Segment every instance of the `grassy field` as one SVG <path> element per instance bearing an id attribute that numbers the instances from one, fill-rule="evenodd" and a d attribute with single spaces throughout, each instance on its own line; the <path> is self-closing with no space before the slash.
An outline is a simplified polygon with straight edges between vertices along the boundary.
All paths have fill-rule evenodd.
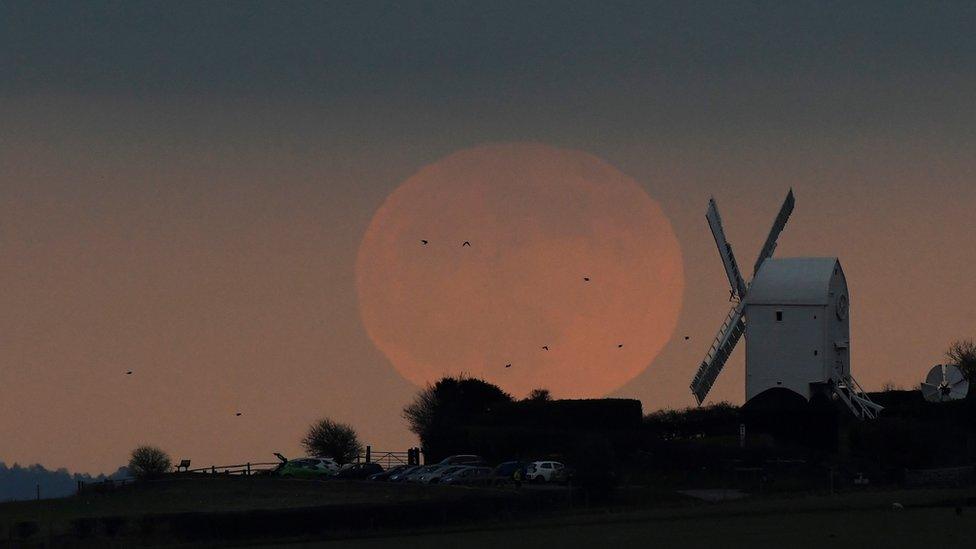
<path id="1" fill-rule="evenodd" d="M 0 504 L 0 547 L 18 522 L 29 521 L 40 526 L 33 541 L 109 540 L 124 545 L 130 542 L 211 544 L 221 539 L 227 543 L 276 545 L 289 540 L 292 546 L 356 548 L 393 547 L 586 547 L 611 544 L 613 549 L 629 547 L 861 547 L 967 547 L 972 545 L 968 532 L 976 530 L 976 490 L 924 490 L 870 491 L 832 495 L 769 495 L 719 503 L 706 503 L 648 490 L 640 503 L 614 507 L 591 508 L 571 507 L 563 490 L 478 490 L 450 487 L 338 481 L 294 481 L 266 478 L 198 478 L 161 481 L 102 494 L 85 494 L 71 498 Z M 105 527 L 121 516 L 125 525 L 112 534 Z M 277 528 L 248 530 L 255 522 L 265 522 Z M 148 518 L 155 525 L 150 531 L 140 530 Z M 904 509 L 892 509 L 897 501 Z M 334 541 L 304 541 L 326 538 Z M 88 523 L 90 530 L 78 529 Z"/>
<path id="2" fill-rule="evenodd" d="M 171 529 L 172 523 L 181 526 L 188 522 L 195 523 L 185 528 L 199 528 L 200 519 L 218 518 L 225 521 L 212 528 L 219 528 L 241 517 L 257 520 L 278 521 L 302 511 L 309 521 L 317 513 L 333 516 L 352 510 L 397 506 L 412 507 L 435 505 L 463 506 L 465 501 L 479 501 L 497 494 L 493 491 L 447 487 L 332 480 L 328 481 L 296 480 L 261 477 L 219 477 L 176 478 L 126 486 L 102 493 L 91 491 L 68 498 L 0 503 L 0 542 L 11 537 L 23 523 L 33 523 L 37 531 L 32 537 L 72 535 L 78 532 L 104 533 L 106 529 L 126 530 L 129 535 L 138 535 L 149 519 Z"/>
<path id="3" fill-rule="evenodd" d="M 713 504 L 687 504 L 658 509 L 572 513 L 535 520 L 520 520 L 445 531 L 420 531 L 405 535 L 383 536 L 304 544 L 299 546 L 344 549 L 459 547 L 470 549 L 502 547 L 509 549 L 544 547 L 675 548 L 706 548 L 769 547 L 793 549 L 816 548 L 866 548 L 973 547 L 976 528 L 976 508 L 965 504 L 973 502 L 976 490 L 899 490 L 840 494 L 829 496 L 771 497 Z M 894 509 L 896 501 L 904 509 Z"/>
<path id="4" fill-rule="evenodd" d="M 595 547 L 615 549 L 638 548 L 692 548 L 729 549 L 741 547 L 801 549 L 872 548 L 974 547 L 973 530 L 976 526 L 976 509 L 958 516 L 952 508 L 910 508 L 898 512 L 882 509 L 818 511 L 792 511 L 787 507 L 776 513 L 688 516 L 664 518 L 638 513 L 575 517 L 574 521 L 546 521 L 542 524 L 513 524 L 508 526 L 461 531 L 380 537 L 306 544 L 302 547 L 325 547 L 347 549 L 461 547 L 472 549 L 503 547 L 507 549 L 550 547 Z"/>
<path id="5" fill-rule="evenodd" d="M 456 499 L 471 497 L 473 490 L 459 490 L 437 486 L 329 480 L 325 481 L 283 479 L 268 477 L 216 477 L 203 476 L 196 478 L 178 478 L 124 486 L 113 491 L 102 493 L 90 491 L 78 496 L 57 499 L 0 503 L 0 519 L 27 519 L 72 518 L 96 516 L 219 511 L 226 512 L 260 509 L 279 509 L 405 501 Z"/>

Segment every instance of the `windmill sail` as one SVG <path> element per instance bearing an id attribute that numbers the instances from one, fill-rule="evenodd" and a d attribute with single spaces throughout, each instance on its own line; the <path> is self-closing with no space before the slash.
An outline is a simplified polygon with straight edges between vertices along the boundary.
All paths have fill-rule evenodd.
<path id="1" fill-rule="evenodd" d="M 735 295 L 742 299 L 746 293 L 747 287 L 742 277 L 734 256 L 732 249 L 725 236 L 720 217 L 715 200 L 712 198 L 709 202 L 709 207 L 706 214 L 706 218 L 708 222 L 723 262 L 730 285 Z"/>
<path id="2" fill-rule="evenodd" d="M 700 365 L 690 387 L 699 405 L 703 402 L 746 328 L 744 316 L 745 299 L 748 287 L 742 276 L 735 259 L 732 249 L 725 236 L 716 202 L 710 199 L 706 217 L 720 254 L 734 295 L 739 298 L 739 302 L 729 312 L 705 358 Z M 794 208 L 795 199 L 791 188 L 775 220 L 765 244 L 755 264 L 756 272 L 764 261 L 774 253 L 778 237 L 784 228 Z"/>
<path id="3" fill-rule="evenodd" d="M 757 273 L 762 264 L 767 258 L 771 257 L 777 245 L 777 241 L 778 237 L 784 228 L 794 208 L 795 201 L 792 189 L 790 189 L 786 198 L 776 218 L 763 247 L 755 263 L 753 277 Z"/>
<path id="4" fill-rule="evenodd" d="M 744 302 L 741 302 L 731 309 L 717 335 L 706 357 L 701 364 L 690 386 L 698 404 L 701 405 L 746 328 L 743 313 Z"/>

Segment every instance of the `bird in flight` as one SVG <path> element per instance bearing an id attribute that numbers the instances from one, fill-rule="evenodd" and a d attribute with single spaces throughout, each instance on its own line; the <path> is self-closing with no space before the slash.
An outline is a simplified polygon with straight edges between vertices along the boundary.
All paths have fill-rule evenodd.
<path id="1" fill-rule="evenodd" d="M 583 280 L 587 282 L 591 281 L 590 280 L 590 278 L 588 277 L 583 277 Z"/>
<path id="2" fill-rule="evenodd" d="M 549 349 L 548 345 L 544 345 L 543 347 L 542 345 L 542 350 L 548 351 Z"/>
<path id="3" fill-rule="evenodd" d="M 686 335 L 685 337 L 684 335 L 684 339 L 689 341 L 690 337 Z"/>
<path id="4" fill-rule="evenodd" d="M 428 240 L 424 239 L 421 240 L 422 245 L 426 246 L 428 244 Z"/>
<path id="5" fill-rule="evenodd" d="M 126 375 L 132 375 L 133 372 L 130 370 L 128 371 L 126 371 Z"/>
<path id="6" fill-rule="evenodd" d="M 510 363 L 509 363 L 505 365 L 505 368 L 509 368 L 513 365 Z"/>
<path id="7" fill-rule="evenodd" d="M 237 416 L 241 416 L 242 414 L 241 412 L 237 412 L 236 415 Z"/>
<path id="8" fill-rule="evenodd" d="M 471 245 L 469 241 L 464 241 L 462 245 L 462 247 L 466 247 L 464 246 L 470 247 Z"/>
<path id="9" fill-rule="evenodd" d="M 618 348 L 622 348 L 623 346 L 623 344 L 618 344 L 617 346 Z"/>

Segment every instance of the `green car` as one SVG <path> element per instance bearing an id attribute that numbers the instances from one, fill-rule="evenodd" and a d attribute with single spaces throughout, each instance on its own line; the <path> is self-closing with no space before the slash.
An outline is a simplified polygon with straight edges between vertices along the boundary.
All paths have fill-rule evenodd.
<path id="1" fill-rule="evenodd" d="M 284 461 L 274 472 L 275 475 L 286 478 L 294 478 L 317 479 L 334 477 L 339 470 L 338 464 L 332 458 L 302 458 Z"/>

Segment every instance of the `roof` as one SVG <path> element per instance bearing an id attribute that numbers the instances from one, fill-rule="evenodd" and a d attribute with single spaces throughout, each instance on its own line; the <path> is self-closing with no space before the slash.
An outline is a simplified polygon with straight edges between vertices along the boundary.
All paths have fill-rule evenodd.
<path id="1" fill-rule="evenodd" d="M 805 257 L 801 258 L 770 258 L 765 261 L 751 283 L 746 299 L 746 305 L 774 304 L 795 305 L 827 305 L 830 301 L 830 285 L 834 272 L 835 266 L 839 268 L 839 260 L 835 257 Z"/>

